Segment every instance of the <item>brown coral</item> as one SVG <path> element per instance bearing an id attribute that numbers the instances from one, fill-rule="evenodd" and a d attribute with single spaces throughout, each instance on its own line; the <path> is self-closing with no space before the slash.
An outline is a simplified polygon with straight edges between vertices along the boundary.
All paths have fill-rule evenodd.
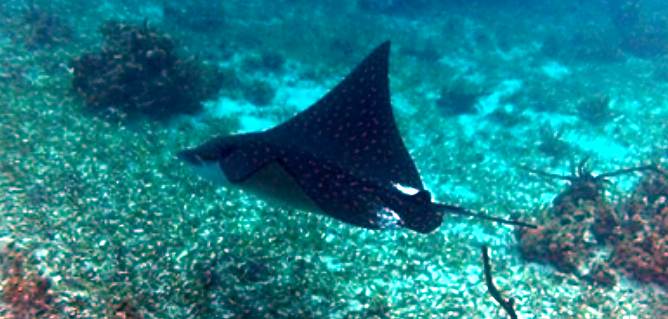
<path id="1" fill-rule="evenodd" d="M 217 69 L 205 65 L 193 59 L 182 59 L 177 52 L 175 44 L 168 35 L 160 33 L 152 28 L 145 22 L 143 26 L 130 25 L 112 21 L 103 25 L 101 32 L 105 40 L 104 46 L 100 52 L 84 54 L 73 61 L 74 76 L 72 82 L 73 89 L 84 98 L 87 105 L 94 110 L 106 110 L 115 109 L 130 115 L 142 114 L 155 118 L 166 118 L 179 113 L 193 114 L 201 110 L 201 101 L 214 97 L 221 87 L 220 74 Z"/>

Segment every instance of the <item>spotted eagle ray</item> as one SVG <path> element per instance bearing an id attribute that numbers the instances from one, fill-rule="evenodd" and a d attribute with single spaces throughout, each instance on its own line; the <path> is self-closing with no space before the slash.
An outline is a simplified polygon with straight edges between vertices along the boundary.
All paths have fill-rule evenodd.
<path id="1" fill-rule="evenodd" d="M 192 166 L 203 176 L 228 185 L 235 185 L 293 208 L 324 214 L 350 224 L 371 229 L 381 229 L 398 225 L 422 233 L 429 233 L 441 225 L 444 213 L 470 216 L 518 226 L 533 226 L 522 222 L 497 218 L 470 211 L 457 206 L 433 202 L 429 191 L 425 189 L 416 167 L 401 138 L 394 119 L 390 97 L 388 72 L 390 45 L 388 40 L 380 45 L 337 85 L 316 103 L 287 121 L 266 131 L 232 135 L 214 138 L 197 147 L 180 152 L 179 157 Z"/>

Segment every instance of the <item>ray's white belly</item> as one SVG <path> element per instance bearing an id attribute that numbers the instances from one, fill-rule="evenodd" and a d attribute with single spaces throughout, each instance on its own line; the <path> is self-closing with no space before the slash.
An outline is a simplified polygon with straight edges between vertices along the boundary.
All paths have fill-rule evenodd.
<path id="1" fill-rule="evenodd" d="M 321 212 L 317 205 L 309 198 L 303 190 L 285 170 L 278 163 L 270 163 L 259 170 L 246 180 L 240 183 L 231 183 L 226 177 L 217 162 L 211 162 L 196 168 L 198 174 L 220 186 L 233 187 L 240 187 L 240 188 L 258 195 L 263 199 L 279 205 L 284 208 L 293 208 L 313 212 Z"/>

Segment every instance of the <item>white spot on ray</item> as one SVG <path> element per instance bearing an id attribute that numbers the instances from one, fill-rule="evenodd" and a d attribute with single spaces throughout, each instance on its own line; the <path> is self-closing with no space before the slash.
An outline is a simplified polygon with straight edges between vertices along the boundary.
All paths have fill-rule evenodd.
<path id="1" fill-rule="evenodd" d="M 393 186 L 398 190 L 404 194 L 409 195 L 414 195 L 418 193 L 419 191 L 420 190 L 409 186 L 405 186 L 398 183 L 393 183 Z"/>

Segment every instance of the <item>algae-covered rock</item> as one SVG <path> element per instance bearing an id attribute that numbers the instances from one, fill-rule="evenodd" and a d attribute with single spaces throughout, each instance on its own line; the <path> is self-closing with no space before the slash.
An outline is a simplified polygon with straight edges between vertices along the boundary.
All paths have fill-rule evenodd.
<path id="1" fill-rule="evenodd" d="M 195 59 L 182 57 L 177 51 L 175 43 L 168 35 L 158 32 L 146 24 L 138 26 L 112 21 L 104 24 L 100 30 L 104 38 L 104 43 L 100 51 L 81 55 L 72 61 L 74 72 L 72 87 L 85 101 L 88 107 L 96 111 L 116 109 L 130 115 L 141 114 L 156 118 L 166 118 L 179 113 L 191 114 L 200 111 L 202 101 L 214 97 L 219 90 L 222 82 L 218 70 Z"/>

